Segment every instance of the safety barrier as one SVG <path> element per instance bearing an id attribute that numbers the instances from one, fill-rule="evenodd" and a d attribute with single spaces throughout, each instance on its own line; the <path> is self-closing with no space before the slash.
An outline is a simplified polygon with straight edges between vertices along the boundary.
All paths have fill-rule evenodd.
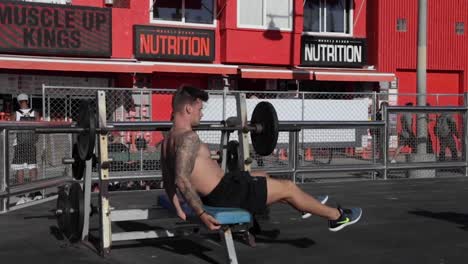
<path id="1" fill-rule="evenodd" d="M 464 141 L 457 142 L 458 160 L 441 162 L 437 160 L 426 161 L 421 164 L 414 161 L 410 150 L 403 148 L 396 164 L 390 163 L 392 155 L 397 147 L 402 110 L 397 113 L 390 107 L 387 121 L 374 123 L 376 111 L 375 106 L 380 99 L 387 99 L 394 95 L 384 95 L 372 93 L 343 94 L 307 93 L 299 93 L 295 98 L 291 98 L 292 93 L 286 92 L 248 92 L 247 108 L 250 114 L 255 103 L 264 100 L 271 101 L 278 105 L 280 122 L 286 122 L 287 118 L 304 122 L 310 122 L 310 126 L 300 131 L 280 131 L 278 145 L 273 154 L 265 157 L 253 155 L 253 168 L 266 170 L 275 176 L 292 179 L 299 183 L 317 180 L 356 177 L 358 172 L 360 177 L 372 179 L 410 177 L 408 173 L 401 171 L 433 168 L 445 175 L 466 175 L 465 170 L 447 170 L 452 167 L 461 168 L 467 163 L 464 159 L 466 151 Z M 50 184 L 55 186 L 58 182 L 70 179 L 72 169 L 70 165 L 65 165 L 60 161 L 64 155 L 71 156 L 72 135 L 39 135 L 37 159 L 39 167 L 37 185 L 33 182 L 18 183 L 10 165 L 13 158 L 14 130 L 8 133 L 2 132 L 4 145 L 3 166 L 0 185 L 0 195 L 6 196 L 39 189 Z M 113 160 L 110 177 L 114 181 L 137 181 L 157 187 L 160 180 L 159 150 L 156 143 L 162 136 L 162 132 L 134 132 L 129 141 L 126 134 L 114 133 L 113 143 L 109 148 Z M 163 121 L 168 119 L 167 113 L 159 113 L 156 109 L 162 105 L 169 105 L 173 90 L 151 89 L 138 89 L 106 88 L 109 93 L 107 107 L 115 110 L 108 115 L 108 121 L 118 121 L 119 116 L 123 121 L 150 120 Z M 73 122 L 77 112 L 77 102 L 82 98 L 93 99 L 96 91 L 103 88 L 44 87 L 43 105 L 44 119 L 49 120 Z M 239 92 L 209 91 L 213 99 L 220 98 L 206 108 L 205 116 L 215 116 L 218 121 L 230 116 L 235 108 L 231 101 L 231 96 Z M 462 95 L 427 95 L 432 101 L 441 102 L 463 103 L 465 99 Z M 138 114 L 125 117 L 125 107 L 117 102 L 128 104 L 124 98 L 126 94 L 130 94 L 134 104 L 139 103 Z M 463 117 L 464 113 L 463 106 L 452 111 L 457 121 L 458 131 L 464 135 L 466 121 Z M 220 131 L 202 131 L 199 136 L 209 142 L 219 142 Z M 430 117 L 429 128 L 433 129 L 438 112 L 445 110 L 432 106 L 424 110 Z M 306 120 L 308 112 L 314 112 L 316 116 L 329 116 L 324 120 Z M 440 149 L 438 138 L 432 133 L 435 155 L 439 157 Z M 352 118 L 346 117 L 340 120 L 330 120 L 334 116 L 345 113 L 351 113 Z M 419 95 L 397 95 L 413 101 Z M 210 149 L 214 152 L 219 151 L 218 144 L 210 144 Z M 68 104 L 58 103 L 57 98 L 68 98 Z M 364 113 L 364 102 L 369 103 L 372 109 Z M 144 143 L 138 143 L 136 134 L 146 139 Z M 376 140 L 376 133 L 383 135 L 386 130 L 386 136 Z M 309 100 L 329 100 L 328 102 L 317 101 L 309 105 Z M 56 114 L 63 110 L 64 116 L 59 118 Z M 97 181 L 97 173 L 93 168 L 93 178 Z M 347 105 L 340 100 L 354 101 Z M 334 105 L 341 110 L 335 110 L 330 117 Z M 351 109 L 359 109 L 359 113 L 352 113 Z M 230 139 L 237 139 L 235 132 Z M 322 109 L 316 113 L 310 109 Z M 148 105 L 146 111 L 141 105 Z M 2 204 L 6 203 L 6 199 L 2 199 Z M 446 157 L 452 158 L 451 152 Z M 272 101 L 278 97 L 282 100 Z M 151 103 L 149 95 L 153 95 Z M 345 111 L 351 104 L 353 107 Z"/>

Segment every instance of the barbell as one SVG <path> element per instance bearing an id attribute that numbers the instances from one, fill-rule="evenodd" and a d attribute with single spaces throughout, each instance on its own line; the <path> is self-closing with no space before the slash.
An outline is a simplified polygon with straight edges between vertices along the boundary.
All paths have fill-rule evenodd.
<path id="1" fill-rule="evenodd" d="M 78 134 L 77 139 L 77 149 L 73 157 L 76 161 L 77 157 L 82 161 L 89 160 L 93 155 L 96 137 L 96 133 L 105 134 L 112 131 L 167 131 L 172 127 L 172 122 L 118 122 L 110 123 L 105 127 L 97 127 L 96 115 L 87 100 L 82 100 L 79 110 L 79 114 L 76 125 L 63 126 L 65 125 L 37 127 L 33 127 L 24 126 L 22 129 L 32 128 L 35 132 L 40 134 L 73 133 Z M 223 122 L 216 122 L 201 124 L 195 127 L 194 130 L 239 131 L 243 133 L 251 132 L 251 138 L 254 149 L 259 155 L 266 156 L 271 154 L 276 146 L 279 132 L 278 125 L 278 119 L 276 111 L 274 107 L 271 103 L 263 101 L 257 104 L 252 115 L 251 122 L 245 126 L 240 126 L 237 118 L 231 118 Z"/>

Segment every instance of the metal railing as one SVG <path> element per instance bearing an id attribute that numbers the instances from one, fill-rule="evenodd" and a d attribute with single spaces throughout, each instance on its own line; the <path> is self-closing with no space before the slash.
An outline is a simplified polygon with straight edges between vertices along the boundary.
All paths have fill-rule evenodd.
<path id="1" fill-rule="evenodd" d="M 253 155 L 254 162 L 253 169 L 263 169 L 277 177 L 287 178 L 299 183 L 303 183 L 317 179 L 327 179 L 341 175 L 345 178 L 387 179 L 412 176 L 395 174 L 401 170 L 414 171 L 442 170 L 457 168 L 463 169 L 458 175 L 468 176 L 466 148 L 467 136 L 466 130 L 467 114 L 465 106 L 455 106 L 466 101 L 462 95 L 427 95 L 432 101 L 441 102 L 454 101 L 454 106 L 423 106 L 413 107 L 391 106 L 384 109 L 384 121 L 375 121 L 378 100 L 387 100 L 394 95 L 370 93 L 294 93 L 294 99 L 289 92 L 260 92 L 244 91 L 251 97 L 248 106 L 250 114 L 257 101 L 281 98 L 278 108 L 280 134 L 277 148 L 273 154 L 265 157 Z M 453 161 L 443 161 L 431 160 L 425 161 L 409 160 L 418 153 L 405 153 L 406 161 L 392 164 L 389 155 L 399 143 L 400 126 L 398 118 L 401 114 L 421 115 L 435 115 L 443 112 L 457 115 L 458 129 L 463 132 L 461 160 Z M 114 122 L 120 125 L 136 125 L 141 121 L 151 121 L 146 117 L 150 116 L 152 121 L 170 126 L 167 116 L 152 115 L 159 112 L 139 107 L 139 117 L 124 116 L 125 110 L 120 104 L 126 103 L 122 95 L 131 95 L 133 99 L 143 102 L 148 94 L 154 96 L 151 107 L 158 107 L 162 104 L 169 104 L 173 90 L 155 89 L 146 89 L 133 93 L 121 88 L 43 87 L 43 111 L 45 120 L 64 121 L 74 120 L 78 112 L 78 103 L 75 99 L 84 98 L 95 100 L 95 93 L 99 90 L 109 91 L 108 107 L 114 111 L 108 111 L 109 126 Z M 38 154 L 40 173 L 37 181 L 20 184 L 16 183 L 10 167 L 12 156 L 12 131 L 2 130 L 0 122 L 0 149 L 4 157 L 0 163 L 0 211 L 8 209 L 8 197 L 52 186 L 60 185 L 70 180 L 71 165 L 57 164 L 64 156 L 71 157 L 72 136 L 41 135 L 39 144 L 42 154 Z M 148 136 L 147 147 L 133 149 L 120 132 L 112 133 L 114 140 L 110 153 L 113 160 L 110 176 L 113 181 L 161 180 L 158 146 L 155 142 L 162 137 L 161 132 L 138 131 L 133 136 Z M 214 124 L 235 114 L 235 104 L 232 100 L 232 94 L 240 91 L 208 91 L 216 103 L 206 109 L 205 116 L 212 116 L 205 124 Z M 200 137 L 208 143 L 211 150 L 220 150 L 219 141 L 221 135 L 220 131 L 198 131 Z M 357 121 L 345 116 L 340 120 L 330 120 L 330 111 L 336 111 L 353 115 L 362 115 Z M 67 98 L 68 105 L 64 107 L 62 103 L 54 107 L 57 98 Z M 398 95 L 400 99 L 414 100 L 418 95 Z M 353 100 L 353 108 L 345 108 L 347 99 Z M 65 108 L 63 119 L 54 118 Z M 230 140 L 237 140 L 237 133 L 232 133 Z M 318 112 L 312 111 L 319 106 L 325 106 Z M 314 114 L 323 119 L 311 120 Z M 19 130 L 27 129 L 27 125 L 15 128 Z M 93 179 L 97 180 L 97 174 L 94 169 Z M 316 100 L 317 105 L 311 105 L 312 100 Z M 353 109 L 360 109 L 358 113 L 353 113 Z M 358 176 L 349 172 L 360 172 Z M 435 147 L 435 156 L 439 150 Z M 436 121 L 431 121 L 431 128 Z M 365 108 L 370 105 L 369 112 Z"/>

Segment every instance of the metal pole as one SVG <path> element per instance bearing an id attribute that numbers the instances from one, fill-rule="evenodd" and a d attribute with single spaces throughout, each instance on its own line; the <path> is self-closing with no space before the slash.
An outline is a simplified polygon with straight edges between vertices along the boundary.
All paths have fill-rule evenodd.
<path id="1" fill-rule="evenodd" d="M 426 106 L 426 97 L 427 89 L 426 91 L 427 69 L 427 0 L 418 0 L 418 38 L 417 61 L 417 91 L 418 95 L 417 100 L 417 104 L 420 106 Z M 427 141 L 421 140 L 427 138 L 427 122 L 425 114 L 417 114 L 417 136 L 418 140 L 417 153 L 422 154 L 426 154 L 426 147 Z"/>
<path id="2" fill-rule="evenodd" d="M 42 115 L 44 119 L 46 115 L 45 108 L 46 103 L 45 102 L 46 98 L 45 91 L 46 89 L 44 84 L 42 84 Z"/>
<path id="3" fill-rule="evenodd" d="M 100 201 L 100 245 L 101 253 L 104 257 L 110 252 L 112 241 L 111 221 L 110 216 L 111 211 L 110 204 L 110 196 L 108 191 L 109 177 L 108 144 L 107 140 L 108 138 L 107 134 L 100 134 L 98 140 L 99 161 L 98 163 L 100 183 L 99 199 Z M 106 116 L 106 95 L 104 91 L 97 91 L 97 102 L 99 127 L 106 127 L 107 123 Z"/>
<path id="4" fill-rule="evenodd" d="M 82 241 L 88 240 L 90 222 L 91 204 L 91 196 L 92 174 L 92 161 L 91 159 L 86 161 L 85 173 L 84 182 L 83 180 L 84 202 L 84 216 L 83 229 L 81 239 Z"/>
<path id="5" fill-rule="evenodd" d="M 467 143 L 468 145 L 468 111 L 466 110 L 465 109 L 463 116 L 464 117 L 463 124 L 464 141 L 462 144 L 462 158 L 463 156 L 465 161 L 468 165 L 468 154 L 467 152 L 468 148 Z M 468 109 L 468 93 L 464 93 L 464 104 L 467 109 Z M 468 166 L 465 166 L 465 176 L 468 176 Z"/>
<path id="6" fill-rule="evenodd" d="M 384 129 L 384 136 L 381 138 L 383 139 L 382 146 L 382 153 L 384 168 L 383 175 L 383 179 L 386 180 L 387 179 L 388 167 L 388 153 L 389 145 L 388 147 L 389 141 L 389 127 L 390 129 L 389 122 L 389 114 L 387 110 L 387 106 L 383 104 L 382 112 L 382 116 L 384 120 L 383 120 L 385 124 Z"/>
<path id="7" fill-rule="evenodd" d="M 144 119 L 143 115 L 143 111 L 142 111 L 145 104 L 144 105 L 143 94 L 143 90 L 140 90 L 140 110 L 139 108 L 140 116 L 140 121 L 143 121 Z M 139 150 L 140 158 L 140 172 L 144 171 L 143 170 L 143 163 L 144 159 L 143 156 L 143 152 L 145 148 L 143 147 Z M 144 135 L 143 131 L 139 131 L 140 137 L 140 138 L 144 140 Z M 141 182 L 140 183 L 141 185 Z"/>
<path id="8" fill-rule="evenodd" d="M 251 163 L 246 163 L 247 160 L 251 160 L 250 153 L 250 147 L 248 134 L 238 131 L 239 142 L 240 146 L 239 159 L 239 168 L 240 168 L 246 171 L 251 171 Z M 248 120 L 247 113 L 246 98 L 245 94 L 238 93 L 236 94 L 237 112 L 238 116 L 241 120 L 242 126 L 246 125 Z"/>
<path id="9" fill-rule="evenodd" d="M 374 91 L 372 94 L 372 120 L 375 121 L 376 121 L 378 108 L 377 93 Z M 372 163 L 375 164 L 376 162 L 377 148 L 376 150 L 377 142 L 376 137 L 376 133 L 371 133 L 372 139 Z M 372 172 L 372 179 L 375 179 L 376 177 L 376 172 Z M 375 131 L 375 128 L 371 128 L 374 129 L 370 131 Z"/>
<path id="10" fill-rule="evenodd" d="M 6 129 L 2 129 L 0 135 L 1 139 L 0 140 L 0 153 L 3 153 L 2 157 L 3 157 L 0 161 L 1 162 L 0 167 L 1 168 L 0 173 L 0 192 L 4 192 L 6 189 L 7 184 L 6 179 L 7 178 L 6 169 L 5 169 L 8 163 L 5 158 L 6 157 L 5 153 L 7 148 L 4 146 L 6 146 L 5 141 L 5 134 L 7 131 Z M 0 213 L 8 211 L 7 210 L 7 199 L 5 198 L 1 198 L 0 201 Z"/>
<path id="11" fill-rule="evenodd" d="M 305 154 L 307 150 L 307 146 L 304 144 L 305 140 L 304 135 L 304 130 L 301 130 L 302 138 L 301 149 L 302 147 L 302 162 L 301 166 L 303 166 L 305 163 Z M 302 102 L 301 108 L 302 106 L 301 116 L 301 120 L 304 121 L 305 117 L 305 92 L 302 92 Z M 301 174 L 301 183 L 304 183 L 304 174 Z M 298 173 L 294 172 L 294 179 L 296 179 L 297 174 Z M 299 138 L 297 138 L 297 143 L 299 146 Z"/>
<path id="12" fill-rule="evenodd" d="M 288 155 L 289 161 L 289 167 L 292 171 L 296 171 L 297 167 L 298 157 L 298 150 L 297 145 L 298 147 L 297 140 L 299 132 L 300 131 L 293 131 L 289 132 L 289 151 L 290 155 Z M 292 180 L 295 184 L 296 182 L 296 175 L 294 172 L 292 176 L 293 176 Z"/>
<path id="13" fill-rule="evenodd" d="M 229 79 L 228 77 L 224 77 L 223 80 L 223 92 L 222 103 L 223 107 L 222 112 L 222 116 L 223 120 L 226 120 L 226 101 L 227 94 L 229 91 Z"/>

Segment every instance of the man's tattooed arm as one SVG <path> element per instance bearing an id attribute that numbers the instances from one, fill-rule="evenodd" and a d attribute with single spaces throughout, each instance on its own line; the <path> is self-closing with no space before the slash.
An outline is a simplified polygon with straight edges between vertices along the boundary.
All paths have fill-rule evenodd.
<path id="1" fill-rule="evenodd" d="M 204 211 L 202 206 L 202 202 L 198 194 L 190 182 L 190 178 L 195 162 L 199 148 L 201 143 L 198 136 L 195 132 L 191 131 L 183 134 L 177 144 L 175 170 L 175 181 L 178 188 L 183 195 L 185 199 L 193 209 L 198 216 Z"/>

